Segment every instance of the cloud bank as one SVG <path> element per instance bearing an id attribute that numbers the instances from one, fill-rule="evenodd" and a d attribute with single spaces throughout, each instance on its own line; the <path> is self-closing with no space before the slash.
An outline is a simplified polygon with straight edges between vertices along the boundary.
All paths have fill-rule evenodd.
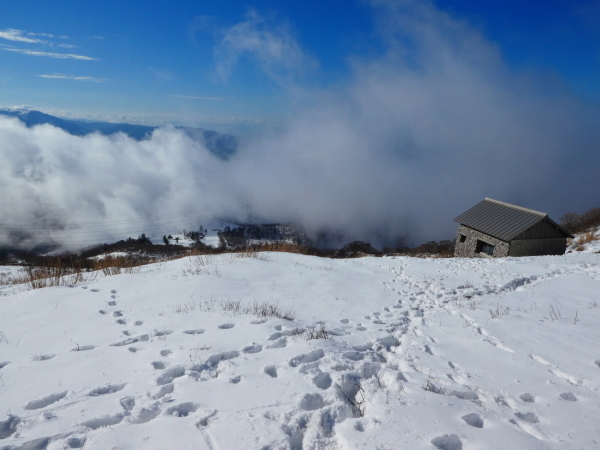
<path id="1" fill-rule="evenodd" d="M 72 244 L 78 239 L 94 242 L 150 232 L 171 232 L 165 218 L 173 217 L 172 227 L 179 227 L 181 218 L 200 224 L 209 216 L 243 215 L 239 207 L 251 203 L 254 215 L 269 221 L 300 221 L 314 238 L 325 232 L 337 239 L 332 246 L 359 238 L 381 246 L 453 238 L 457 226 L 451 220 L 486 196 L 550 213 L 555 219 L 565 212 L 598 206 L 600 156 L 597 150 L 600 134 L 598 106 L 578 100 L 554 77 L 539 73 L 516 73 L 504 63 L 500 49 L 478 31 L 427 2 L 377 1 L 373 5 L 385 51 L 378 57 L 352 58 L 352 73 L 342 85 L 318 90 L 285 84 L 291 105 L 282 128 L 244 143 L 237 156 L 228 162 L 219 161 L 175 129 L 158 130 L 149 141 L 136 143 L 124 137 L 73 137 L 47 125 L 28 130 L 13 120 L 0 120 L 0 185 L 7 194 L 0 199 L 0 216 L 26 231 L 42 225 L 55 240 Z M 281 27 L 272 32 L 256 26 L 258 18 L 252 17 L 231 29 L 217 46 L 216 65 L 229 74 L 241 54 L 254 58 L 267 75 L 279 79 L 282 70 L 291 71 L 305 58 L 299 43 Z M 0 240 L 34 242 L 14 228 L 0 235 Z M 295 50 L 282 60 L 277 50 L 282 43 Z M 125 225 L 138 231 L 125 234 Z M 93 234 L 88 223 L 99 224 Z"/>

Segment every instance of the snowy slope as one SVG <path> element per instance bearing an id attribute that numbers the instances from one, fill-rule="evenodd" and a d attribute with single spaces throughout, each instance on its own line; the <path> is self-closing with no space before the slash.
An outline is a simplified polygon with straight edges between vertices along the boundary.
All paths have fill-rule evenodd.
<path id="1" fill-rule="evenodd" d="M 600 449 L 598 422 L 600 415 L 600 254 L 575 253 L 565 256 L 491 260 L 471 259 L 364 258 L 351 260 L 337 260 L 270 252 L 264 259 L 237 259 L 225 254 L 199 261 L 189 258 L 144 267 L 140 272 L 107 277 L 81 285 L 28 291 L 14 286 L 0 286 L 0 449 L 319 449 Z M 266 302 L 295 313 L 295 321 L 224 311 L 222 305 L 234 305 L 238 300 L 243 305 Z M 297 331 L 314 325 L 328 329 L 332 339 L 307 340 Z"/>
<path id="2" fill-rule="evenodd" d="M 566 252 L 568 253 L 575 252 L 596 253 L 600 253 L 600 227 L 596 227 L 586 232 L 579 233 L 575 235 L 575 239 L 573 239 L 571 244 L 567 247 Z"/>

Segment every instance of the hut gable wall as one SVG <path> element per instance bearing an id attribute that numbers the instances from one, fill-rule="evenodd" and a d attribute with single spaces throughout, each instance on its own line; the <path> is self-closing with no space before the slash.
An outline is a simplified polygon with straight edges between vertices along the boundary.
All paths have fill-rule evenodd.
<path id="1" fill-rule="evenodd" d="M 503 257 L 508 256 L 510 245 L 506 242 L 463 225 L 460 225 L 457 232 L 455 251 L 455 257 Z M 488 255 L 477 251 L 478 247 L 478 241 L 480 241 L 494 246 L 493 255 Z"/>
<path id="2" fill-rule="evenodd" d="M 538 239 L 565 238 L 567 237 L 563 231 L 555 225 L 545 218 L 522 232 L 513 238 L 513 240 Z"/>

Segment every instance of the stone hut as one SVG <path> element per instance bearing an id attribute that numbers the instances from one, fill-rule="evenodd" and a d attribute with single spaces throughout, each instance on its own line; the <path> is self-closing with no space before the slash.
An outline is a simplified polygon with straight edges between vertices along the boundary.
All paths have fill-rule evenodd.
<path id="1" fill-rule="evenodd" d="M 456 240 L 455 257 L 494 257 L 517 256 L 557 255 L 564 254 L 567 243 L 567 238 L 573 238 L 573 236 L 544 213 L 487 198 L 453 220 L 459 223 Z"/>

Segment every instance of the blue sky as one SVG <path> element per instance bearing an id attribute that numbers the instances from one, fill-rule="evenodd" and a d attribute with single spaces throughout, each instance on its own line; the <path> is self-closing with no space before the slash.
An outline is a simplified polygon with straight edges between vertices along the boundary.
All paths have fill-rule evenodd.
<path id="1" fill-rule="evenodd" d="M 377 22 L 377 7 L 368 2 L 307 0 L 302 2 L 260 0 L 251 2 L 231 1 L 119 1 L 85 2 L 68 0 L 3 2 L 0 20 L 0 106 L 28 105 L 66 116 L 155 123 L 170 121 L 191 124 L 250 124 L 276 121 L 290 107 L 290 91 L 309 88 L 313 93 L 342 84 L 352 75 L 352 62 L 358 58 L 377 59 L 386 50 Z M 465 22 L 498 47 L 507 66 L 516 73 L 539 72 L 554 78 L 577 97 L 589 102 L 600 101 L 600 0 L 519 2 L 510 0 L 436 0 L 436 7 Z M 269 60 L 273 55 L 248 50 L 247 43 L 228 44 L 227 38 L 242 38 L 244 24 L 256 31 L 292 40 L 275 62 Z"/>

